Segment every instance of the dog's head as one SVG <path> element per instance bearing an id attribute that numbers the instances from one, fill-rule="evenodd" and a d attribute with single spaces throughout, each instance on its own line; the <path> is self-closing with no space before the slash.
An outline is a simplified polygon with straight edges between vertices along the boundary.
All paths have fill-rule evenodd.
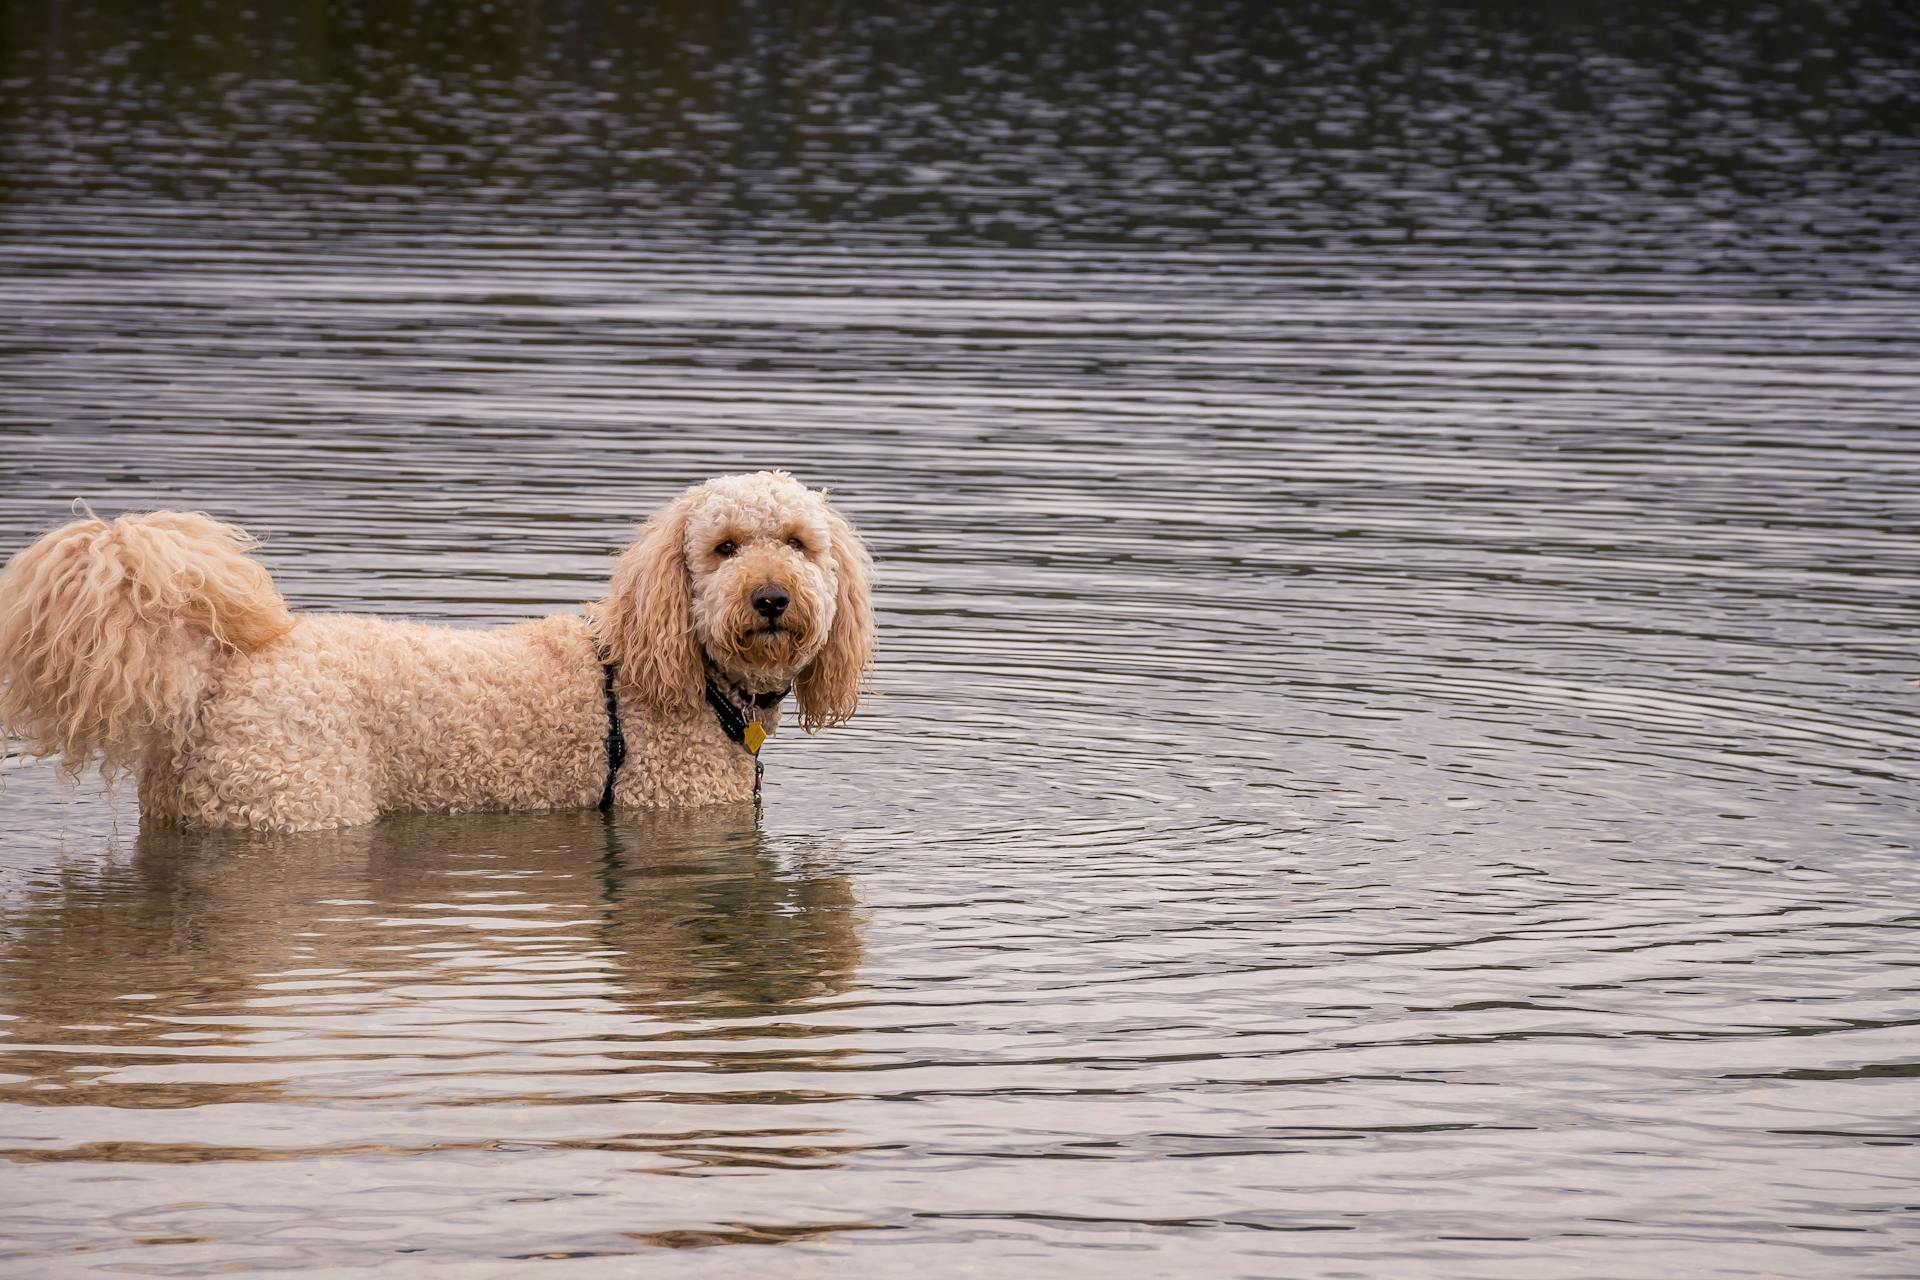
<path id="1" fill-rule="evenodd" d="M 661 713 L 690 712 L 704 704 L 706 667 L 744 689 L 760 693 L 795 687 L 801 724 L 809 731 L 850 718 L 873 660 L 874 626 L 869 593 L 871 559 L 849 522 L 823 496 L 783 472 L 773 471 L 718 478 L 690 488 L 644 525 L 616 565 L 608 596 L 592 609 L 597 638 L 620 667 L 623 690 Z"/>

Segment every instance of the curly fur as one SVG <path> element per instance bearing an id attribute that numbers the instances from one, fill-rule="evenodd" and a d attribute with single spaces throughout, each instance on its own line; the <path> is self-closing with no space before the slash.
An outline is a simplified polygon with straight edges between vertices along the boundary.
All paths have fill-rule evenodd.
<path id="1" fill-rule="evenodd" d="M 602 656 L 616 663 L 627 755 L 613 797 L 619 805 L 665 807 L 743 800 L 753 793 L 753 759 L 724 736 L 704 697 L 709 672 L 737 698 L 795 688 L 801 725 L 810 732 L 853 715 L 874 651 L 870 558 L 851 525 L 818 494 L 782 472 L 763 472 L 697 484 L 646 524 L 616 563 L 607 595 L 581 615 L 557 615 L 500 629 L 460 630 L 355 617 L 290 614 L 242 532 L 202 514 L 166 512 L 72 522 L 17 554 L 0 575 L 0 725 L 31 754 L 56 757 L 70 773 L 90 762 L 138 772 L 144 813 L 188 824 L 298 830 L 349 825 L 398 810 L 561 809 L 596 804 L 607 772 Z M 774 627 L 754 611 L 751 594 L 763 585 L 785 587 L 791 602 Z M 747 709 L 772 733 L 779 705 Z"/>
<path id="2" fill-rule="evenodd" d="M 66 771 L 75 775 L 98 753 L 108 774 L 137 765 L 152 745 L 180 741 L 203 683 L 223 656 L 250 653 L 271 643 L 292 628 L 293 620 L 264 569 L 246 554 L 254 544 L 243 532 L 202 514 L 161 512 L 107 522 L 91 517 L 66 525 L 15 556 L 0 574 L 0 725 L 31 754 L 57 757 Z"/>

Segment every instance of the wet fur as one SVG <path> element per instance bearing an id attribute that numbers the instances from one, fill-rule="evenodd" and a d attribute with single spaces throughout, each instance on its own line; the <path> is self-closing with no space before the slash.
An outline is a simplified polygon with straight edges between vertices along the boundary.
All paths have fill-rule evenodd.
<path id="1" fill-rule="evenodd" d="M 667 807 L 744 800 L 753 792 L 753 760 L 722 734 L 704 695 L 707 670 L 742 693 L 795 689 L 801 726 L 811 731 L 851 717 L 874 655 L 869 556 L 851 525 L 818 494 L 780 471 L 713 480 L 689 489 L 645 525 L 616 563 L 608 592 L 583 615 L 561 614 L 504 628 L 473 630 L 290 612 L 240 530 L 197 513 L 160 512 L 69 523 L 15 556 L 0 575 L 0 727 L 30 754 L 54 757 L 71 773 L 98 759 L 105 771 L 137 773 L 143 814 L 186 824 L 300 830 L 350 825 L 399 810 L 562 809 L 597 804 L 607 768 L 602 651 L 617 662 L 622 725 L 630 749 L 614 791 L 617 805 Z M 792 601 L 771 635 L 748 599 L 764 583 L 785 587 Z M 778 706 L 756 713 L 771 733 Z M 724 539 L 739 547 L 730 557 L 714 551 Z"/>

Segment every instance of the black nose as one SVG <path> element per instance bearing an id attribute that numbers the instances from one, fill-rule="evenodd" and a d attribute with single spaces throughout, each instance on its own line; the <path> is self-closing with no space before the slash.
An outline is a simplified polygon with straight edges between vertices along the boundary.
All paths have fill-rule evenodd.
<path id="1" fill-rule="evenodd" d="M 784 613 L 790 603 L 790 595 L 784 588 L 771 584 L 766 584 L 755 589 L 750 597 L 750 601 L 755 611 L 770 621 L 777 619 Z"/>

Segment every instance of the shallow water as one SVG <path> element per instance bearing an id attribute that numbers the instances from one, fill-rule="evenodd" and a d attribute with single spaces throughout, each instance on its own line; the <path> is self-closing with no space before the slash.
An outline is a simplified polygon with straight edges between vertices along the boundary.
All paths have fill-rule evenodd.
<path id="1" fill-rule="evenodd" d="M 20 1276 L 318 1269 L 521 1276 L 540 1258 L 570 1274 L 1012 1274 L 1394 1276 L 1908 1276 L 1917 1269 L 1915 1112 L 1920 486 L 1914 26 L 1895 8 L 1683 5 L 1541 17 L 1377 5 L 1168 13 L 1114 5 L 822 12 L 528 5 L 439 27 L 403 8 L 278 14 L 61 4 L 13 14 L 0 71 L 0 549 L 14 550 L 84 495 L 100 509 L 187 504 L 248 523 L 294 603 L 483 624 L 591 599 L 630 524 L 693 479 L 774 464 L 833 488 L 880 558 L 883 650 L 877 693 L 849 727 L 770 744 L 765 813 L 416 817 L 293 839 L 141 832 L 131 801 L 14 761 L 0 785 L 0 1270 Z"/>

